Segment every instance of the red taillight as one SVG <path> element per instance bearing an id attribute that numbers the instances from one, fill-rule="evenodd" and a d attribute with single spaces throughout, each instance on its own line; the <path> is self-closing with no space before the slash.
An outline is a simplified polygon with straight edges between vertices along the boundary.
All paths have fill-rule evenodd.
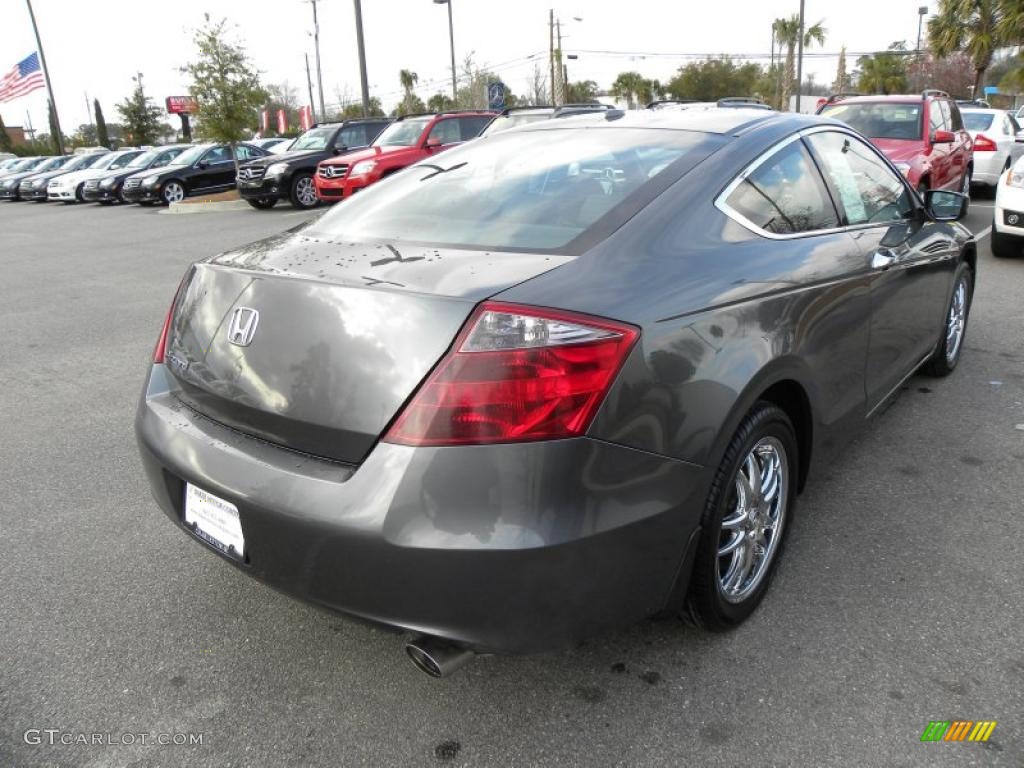
<path id="1" fill-rule="evenodd" d="M 452 348 L 418 390 L 385 437 L 385 441 L 418 446 L 475 444 L 562 438 L 584 434 L 639 333 L 633 326 L 571 313 L 486 301 L 472 316 Z"/>
<path id="2" fill-rule="evenodd" d="M 994 141 L 983 134 L 977 134 L 974 140 L 974 151 L 997 151 L 997 146 Z"/>
<path id="3" fill-rule="evenodd" d="M 183 287 L 188 280 L 189 274 L 188 272 L 178 285 L 165 319 L 153 353 L 153 364 L 164 363 L 167 339 L 175 308 Z"/>
<path id="4" fill-rule="evenodd" d="M 153 353 L 153 363 L 164 363 L 166 343 L 176 301 L 173 301 L 168 311 L 160 334 Z"/>

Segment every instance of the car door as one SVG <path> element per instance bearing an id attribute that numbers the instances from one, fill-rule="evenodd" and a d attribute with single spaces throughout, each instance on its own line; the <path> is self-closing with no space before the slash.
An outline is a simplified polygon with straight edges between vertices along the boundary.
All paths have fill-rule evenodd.
<path id="1" fill-rule="evenodd" d="M 437 120 L 431 129 L 426 139 L 425 146 L 429 151 L 437 152 L 451 147 L 462 141 L 458 118 L 452 117 Z"/>
<path id="2" fill-rule="evenodd" d="M 212 148 L 206 152 L 197 164 L 191 177 L 186 182 L 189 193 L 200 193 L 229 187 L 233 185 L 234 171 L 234 163 L 230 151 L 230 147 L 226 145 L 220 145 Z"/>
<path id="3" fill-rule="evenodd" d="M 871 145 L 850 133 L 833 130 L 812 133 L 807 140 L 825 173 L 848 230 L 860 248 L 864 267 L 870 276 L 871 316 L 864 391 L 870 409 L 875 407 L 928 357 L 941 335 L 945 311 L 956 265 L 957 248 L 946 227 L 926 218 L 908 184 Z"/>
<path id="4" fill-rule="evenodd" d="M 966 170 L 970 162 L 972 154 L 972 148 L 971 139 L 963 124 L 962 117 L 956 104 L 950 100 L 943 99 L 938 102 L 942 113 L 945 129 L 954 134 L 954 142 L 949 147 L 949 179 L 946 188 L 960 191 Z"/>
<path id="5" fill-rule="evenodd" d="M 955 144 L 935 142 L 937 132 L 947 130 L 939 100 L 935 99 L 928 103 L 928 122 L 927 141 L 929 146 L 930 164 L 930 180 L 929 187 L 935 189 L 949 188 L 952 175 L 950 168 L 951 156 Z"/>
<path id="6" fill-rule="evenodd" d="M 372 139 L 368 135 L 368 125 L 364 123 L 355 124 L 343 126 L 338 132 L 333 145 L 333 149 L 338 153 L 366 147 Z"/>
<path id="7" fill-rule="evenodd" d="M 830 427 L 864 417 L 864 375 L 867 354 L 870 312 L 870 290 L 861 250 L 842 225 L 831 195 L 806 145 L 796 136 L 747 169 L 724 190 L 717 206 L 733 219 L 762 236 L 756 250 L 737 272 L 736 291 L 750 290 L 751 277 L 761 269 L 765 280 L 753 279 L 767 293 L 791 294 L 795 301 L 781 316 L 769 311 L 772 301 L 767 299 L 756 313 L 767 329 L 788 325 L 792 343 L 815 379 L 821 423 Z"/>

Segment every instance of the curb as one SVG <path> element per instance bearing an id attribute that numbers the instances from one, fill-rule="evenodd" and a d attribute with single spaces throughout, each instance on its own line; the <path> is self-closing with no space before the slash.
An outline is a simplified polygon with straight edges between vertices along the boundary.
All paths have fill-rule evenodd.
<path id="1" fill-rule="evenodd" d="M 231 200 L 227 201 L 205 202 L 185 202 L 173 203 L 161 213 L 183 215 L 193 214 L 218 213 L 239 210 L 248 210 L 251 206 L 244 200 Z"/>

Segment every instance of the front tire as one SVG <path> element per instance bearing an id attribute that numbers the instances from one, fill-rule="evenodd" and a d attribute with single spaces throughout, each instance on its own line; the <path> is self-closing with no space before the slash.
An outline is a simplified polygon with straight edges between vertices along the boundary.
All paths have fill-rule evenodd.
<path id="1" fill-rule="evenodd" d="M 298 173 L 293 179 L 290 188 L 290 199 L 293 206 L 300 209 L 310 209 L 316 207 L 319 201 L 317 195 L 312 175 L 308 173 Z"/>
<path id="2" fill-rule="evenodd" d="M 714 478 L 706 504 L 686 608 L 689 616 L 697 625 L 713 631 L 728 630 L 742 623 L 756 608 L 763 598 L 781 553 L 783 540 L 793 508 L 799 460 L 794 428 L 787 414 L 775 405 L 761 400 L 746 416 L 731 440 Z"/>
<path id="3" fill-rule="evenodd" d="M 947 376 L 954 371 L 961 356 L 973 292 L 973 272 L 968 264 L 961 263 L 956 273 L 952 295 L 947 310 L 943 336 L 933 355 L 925 365 L 925 372 L 933 376 L 942 377 Z"/>
<path id="4" fill-rule="evenodd" d="M 163 204 L 168 206 L 174 203 L 181 202 L 185 197 L 185 193 L 183 185 L 179 182 L 175 180 L 166 181 L 161 187 L 160 192 L 160 198 Z"/>

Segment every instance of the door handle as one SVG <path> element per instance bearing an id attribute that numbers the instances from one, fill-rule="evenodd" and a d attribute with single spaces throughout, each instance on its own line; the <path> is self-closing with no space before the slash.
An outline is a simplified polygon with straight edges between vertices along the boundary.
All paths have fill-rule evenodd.
<path id="1" fill-rule="evenodd" d="M 874 269 L 886 269 L 889 267 L 895 262 L 896 258 L 892 252 L 884 250 L 878 250 L 872 255 L 871 266 Z"/>

